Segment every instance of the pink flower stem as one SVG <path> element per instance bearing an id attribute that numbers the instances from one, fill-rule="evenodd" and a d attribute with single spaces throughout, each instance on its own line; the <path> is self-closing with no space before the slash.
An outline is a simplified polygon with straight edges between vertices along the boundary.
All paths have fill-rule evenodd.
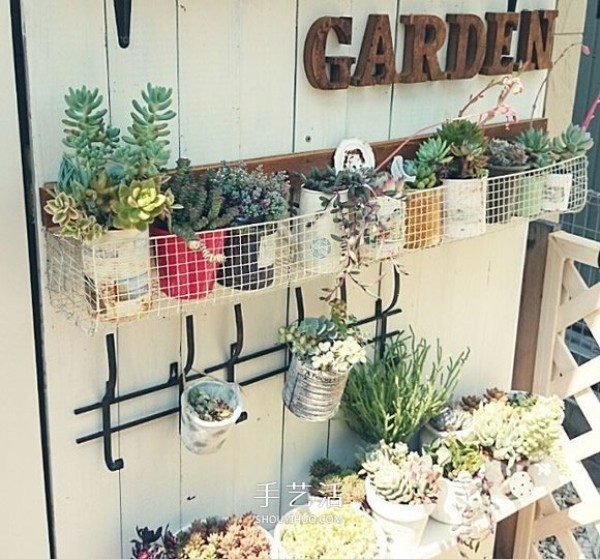
<path id="1" fill-rule="evenodd" d="M 584 120 L 581 127 L 584 132 L 588 129 L 591 123 L 595 116 L 595 112 L 600 104 L 600 92 L 598 94 L 588 111 Z"/>

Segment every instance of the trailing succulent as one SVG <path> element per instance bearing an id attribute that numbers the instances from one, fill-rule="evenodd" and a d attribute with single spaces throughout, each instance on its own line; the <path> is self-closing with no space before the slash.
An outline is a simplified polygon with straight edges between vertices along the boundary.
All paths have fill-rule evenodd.
<path id="1" fill-rule="evenodd" d="M 168 184 L 174 198 L 175 203 L 180 207 L 170 215 L 170 231 L 189 242 L 197 241 L 196 233 L 208 230 L 214 230 L 226 227 L 231 224 L 238 213 L 237 208 L 227 208 L 221 187 L 216 179 L 216 173 L 213 169 L 206 172 L 197 179 L 192 170 L 189 159 L 178 159 L 176 172 Z"/>
<path id="2" fill-rule="evenodd" d="M 489 159 L 489 166 L 508 168 L 527 166 L 528 160 L 527 152 L 522 144 L 497 138 L 494 138 L 489 141 L 487 148 L 487 152 Z"/>
<path id="3" fill-rule="evenodd" d="M 96 89 L 70 89 L 65 98 L 66 105 L 65 136 L 63 142 L 68 149 L 62 158 L 56 185 L 48 190 L 49 199 L 43 208 L 58 227 L 61 235 L 84 241 L 94 241 L 110 228 L 144 230 L 157 216 L 166 217 L 171 209 L 173 199 L 169 192 L 160 192 L 163 181 L 160 171 L 168 159 L 167 140 L 168 130 L 166 120 L 173 118 L 174 113 L 165 109 L 171 102 L 171 91 L 148 84 L 147 89 L 141 93 L 145 104 L 134 100 L 133 126 L 128 129 L 132 136 L 122 137 L 123 141 L 132 145 L 119 147 L 120 130 L 105 124 L 106 109 L 101 108 L 103 99 Z"/>
<path id="4" fill-rule="evenodd" d="M 485 176 L 488 159 L 486 154 L 487 142 L 482 129 L 476 123 L 463 119 L 445 122 L 437 132 L 436 137 L 449 145 L 453 160 L 446 164 L 445 168 L 448 178 L 457 179 L 479 178 Z"/>
<path id="5" fill-rule="evenodd" d="M 366 474 L 368 481 L 372 486 L 377 494 L 389 502 L 404 504 L 422 504 L 435 503 L 441 490 L 440 481 L 442 474 L 442 468 L 434 463 L 430 455 L 421 456 L 415 452 L 409 452 L 407 446 L 403 443 L 397 443 L 389 444 L 381 440 L 380 443 L 366 453 L 362 465 L 362 473 Z"/>

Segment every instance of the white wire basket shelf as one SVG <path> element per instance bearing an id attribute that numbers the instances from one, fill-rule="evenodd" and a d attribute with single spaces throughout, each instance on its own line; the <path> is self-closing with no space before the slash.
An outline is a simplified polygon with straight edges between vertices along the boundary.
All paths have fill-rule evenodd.
<path id="1" fill-rule="evenodd" d="M 317 277 L 342 272 L 345 245 L 335 240 L 340 234 L 339 227 L 328 210 L 262 224 L 247 225 L 200 233 L 192 244 L 155 227 L 150 232 L 110 231 L 93 243 L 82 243 L 47 231 L 47 273 L 51 305 L 89 333 L 94 333 L 102 323 L 115 324 L 190 310 L 197 305 L 237 302 L 254 294 L 299 285 Z M 379 198 L 379 224 L 376 235 L 366 237 L 360 248 L 360 262 L 367 263 L 389 258 L 397 259 L 404 253 L 479 235 L 525 220 L 538 219 L 546 214 L 578 212 L 585 205 L 587 189 L 587 159 L 583 156 L 540 169 L 467 181 L 449 181 L 437 188 L 408 192 L 403 200 Z"/>

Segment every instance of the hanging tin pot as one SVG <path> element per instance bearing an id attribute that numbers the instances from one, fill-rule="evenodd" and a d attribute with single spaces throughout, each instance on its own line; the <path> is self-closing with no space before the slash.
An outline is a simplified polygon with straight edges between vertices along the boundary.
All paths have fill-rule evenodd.
<path id="1" fill-rule="evenodd" d="M 349 372 L 341 373 L 333 373 L 311 368 L 294 355 L 286 375 L 283 391 L 283 400 L 287 408 L 297 417 L 310 421 L 325 421 L 334 417 L 338 410 L 348 377 Z"/>
<path id="2" fill-rule="evenodd" d="M 277 223 L 247 225 L 231 229 L 225 242 L 224 251 L 224 262 L 218 270 L 217 279 L 218 283 L 224 286 L 245 291 L 262 289 L 271 286 L 274 280 L 275 271 L 277 228 Z"/>
<path id="3" fill-rule="evenodd" d="M 228 383 L 212 378 L 204 378 L 187 384 L 181 396 L 181 438 L 183 443 L 188 450 L 196 454 L 204 454 L 216 452 L 222 446 L 242 412 L 241 394 L 239 385 L 232 383 Z M 222 408 L 225 404 L 232 412 L 221 420 L 217 419 L 211 420 L 202 419 L 196 410 L 194 403 L 199 398 L 205 398 Z"/>

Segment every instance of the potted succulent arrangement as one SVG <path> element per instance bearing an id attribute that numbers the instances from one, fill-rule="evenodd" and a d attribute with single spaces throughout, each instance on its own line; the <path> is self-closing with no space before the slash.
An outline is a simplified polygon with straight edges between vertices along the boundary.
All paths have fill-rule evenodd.
<path id="1" fill-rule="evenodd" d="M 166 227 L 153 226 L 151 230 L 154 240 L 154 246 L 161 290 L 169 296 L 184 299 L 203 299 L 214 287 L 218 267 L 224 260 L 223 252 L 226 233 L 223 228 L 231 224 L 237 214 L 237 208 L 227 208 L 224 203 L 224 197 L 213 170 L 206 171 L 201 177 L 197 178 L 192 171 L 189 159 L 178 159 L 176 172 L 168 183 L 177 207 L 170 217 Z"/>
<path id="2" fill-rule="evenodd" d="M 445 122 L 436 132 L 436 136 L 447 143 L 450 147 L 452 159 L 445 167 L 444 190 L 444 237 L 448 239 L 459 239 L 479 235 L 485 232 L 486 220 L 487 164 L 487 141 L 481 127 L 476 123 L 463 119 Z"/>
<path id="3" fill-rule="evenodd" d="M 406 212 L 405 248 L 412 249 L 427 248 L 441 243 L 442 224 L 443 190 L 440 177 L 445 167 L 452 159 L 449 144 L 440 138 L 432 137 L 421 143 L 416 153 L 415 159 L 405 161 L 404 166 L 405 173 L 412 179 L 407 179 L 405 186 L 407 195 Z"/>
<path id="4" fill-rule="evenodd" d="M 268 532 L 261 527 L 255 515 L 248 513 L 241 516 L 231 516 L 227 518 L 218 518 L 214 517 L 195 521 L 186 529 L 174 534 L 166 528 L 153 531 L 147 528 L 137 529 L 138 539 L 132 540 L 132 559 L 237 559 L 275 559 L 277 555 L 274 542 Z"/>
<path id="5" fill-rule="evenodd" d="M 505 223 L 509 222 L 514 212 L 515 194 L 521 182 L 527 179 L 518 174 L 526 172 L 529 168 L 527 153 L 523 145 L 513 141 L 494 138 L 489 140 L 487 148 L 489 176 L 493 178 L 502 176 L 502 179 L 488 181 L 487 202 L 487 223 Z"/>
<path id="6" fill-rule="evenodd" d="M 289 216 L 288 198 L 289 192 L 289 183 L 285 172 L 267 173 L 260 167 L 248 172 L 246 165 L 232 166 L 224 164 L 214 173 L 214 180 L 220 186 L 225 206 L 236 210 L 235 227 L 230 230 L 225 242 L 223 264 L 218 268 L 217 281 L 222 285 L 240 290 L 258 290 L 269 286 L 274 282 L 277 232 L 278 226 L 276 221 Z"/>
<path id="7" fill-rule="evenodd" d="M 591 134 L 578 125 L 570 124 L 565 131 L 551 141 L 551 151 L 556 162 L 561 163 L 583 156 L 592 148 L 594 143 Z M 542 210 L 547 211 L 564 211 L 568 209 L 570 196 L 573 184 L 575 169 L 559 169 L 547 174 L 542 204 Z"/>
<path id="8" fill-rule="evenodd" d="M 441 467 L 443 471 L 441 481 L 441 491 L 435 507 L 431 515 L 434 519 L 446 524 L 457 525 L 461 524 L 464 514 L 464 508 L 467 503 L 466 495 L 470 493 L 473 487 L 479 484 L 479 478 L 483 477 L 485 460 L 476 441 L 472 438 L 464 440 L 451 436 L 442 439 L 438 439 L 425 449 L 426 453 L 432 456 L 433 463 Z"/>
<path id="9" fill-rule="evenodd" d="M 198 380 L 188 383 L 181 396 L 181 439 L 187 449 L 195 454 L 205 454 L 215 452 L 221 447 L 243 411 L 239 384 L 228 383 L 212 378 L 202 378 Z"/>
<path id="10" fill-rule="evenodd" d="M 362 471 L 366 476 L 366 499 L 374 517 L 393 541 L 394 545 L 406 551 L 418 547 L 429 517 L 441 492 L 441 484 L 442 468 L 434 463 L 431 456 L 410 452 L 404 443 L 389 444 L 382 441 L 366 453 L 362 465 Z"/>
<path id="11" fill-rule="evenodd" d="M 514 214 L 519 217 L 533 217 L 538 215 L 542 212 L 543 196 L 547 176 L 540 170 L 553 164 L 554 160 L 551 150 L 551 141 L 547 131 L 540 129 L 528 128 L 517 137 L 517 142 L 524 147 L 528 155 L 529 168 L 537 172 L 529 175 L 520 182 L 516 191 Z"/>
<path id="12" fill-rule="evenodd" d="M 58 234 L 81 242 L 86 295 L 92 314 L 106 320 L 131 317 L 143 312 L 151 303 L 149 226 L 159 217 L 167 218 L 173 204 L 172 192 L 161 188 L 166 179 L 163 169 L 169 160 L 168 121 L 176 115 L 170 108 L 172 100 L 172 90 L 148 84 L 147 89 L 142 91 L 142 101 L 133 100 L 132 124 L 128 129 L 129 135 L 120 136 L 120 130 L 105 123 L 106 108 L 102 108 L 103 98 L 96 89 L 70 89 L 64 100 L 67 104 L 64 143 L 68 150 L 63 154 L 57 183 L 47 191 L 49 198 L 44 208 L 58 227 Z"/>
<path id="13" fill-rule="evenodd" d="M 311 463 L 310 472 L 309 504 L 320 506 L 334 506 L 354 504 L 360 506 L 364 503 L 366 498 L 364 481 L 353 469 L 344 469 L 338 464 L 327 458 L 321 458 Z"/>
<path id="14" fill-rule="evenodd" d="M 348 316 L 345 303 L 338 299 L 330 301 L 330 319 L 324 316 L 306 318 L 300 322 L 280 329 L 280 339 L 289 344 L 292 357 L 291 363 L 286 374 L 283 392 L 283 401 L 290 411 L 300 418 L 312 421 L 324 421 L 333 417 L 337 412 L 350 370 L 357 364 L 366 361 L 366 353 L 362 336 L 359 330 L 348 325 L 354 318 Z"/>
<path id="15" fill-rule="evenodd" d="M 445 407 L 441 412 L 433 417 L 425 423 L 420 433 L 420 438 L 421 446 L 429 445 L 438 439 L 444 439 L 450 437 L 454 437 L 463 440 L 470 436 L 473 430 L 472 425 L 472 414 L 458 403 L 454 403 Z"/>
<path id="16" fill-rule="evenodd" d="M 403 441 L 413 450 L 419 447 L 419 432 L 424 423 L 442 411 L 450 399 L 459 379 L 460 371 L 468 356 L 468 350 L 461 353 L 457 359 L 444 359 L 439 344 L 435 356 L 430 356 L 431 346 L 423 339 L 418 340 L 412 331 L 407 335 L 397 335 L 388 341 L 383 355 L 378 355 L 356 366 L 350 375 L 342 401 L 342 414 L 350 429 L 368 443 L 384 440 L 389 443 Z"/>
<path id="17" fill-rule="evenodd" d="M 535 482 L 544 481 L 534 465 L 543 463 L 561 470 L 564 461 L 560 441 L 564 416 L 564 404 L 557 396 L 548 397 L 520 392 L 503 394 L 495 389 L 492 398 L 488 397 L 473 413 L 474 437 L 490 461 L 486 466 L 487 476 L 495 485 L 495 489 L 506 495 L 524 496 L 531 492 Z"/>
<path id="18" fill-rule="evenodd" d="M 275 537 L 279 550 L 279 559 L 305 559 L 311 557 L 322 559 L 382 559 L 386 558 L 387 548 L 385 537 L 381 530 L 368 514 L 349 505 L 343 505 L 338 507 L 311 509 L 307 507 L 297 507 L 285 515 L 275 527 Z"/>

